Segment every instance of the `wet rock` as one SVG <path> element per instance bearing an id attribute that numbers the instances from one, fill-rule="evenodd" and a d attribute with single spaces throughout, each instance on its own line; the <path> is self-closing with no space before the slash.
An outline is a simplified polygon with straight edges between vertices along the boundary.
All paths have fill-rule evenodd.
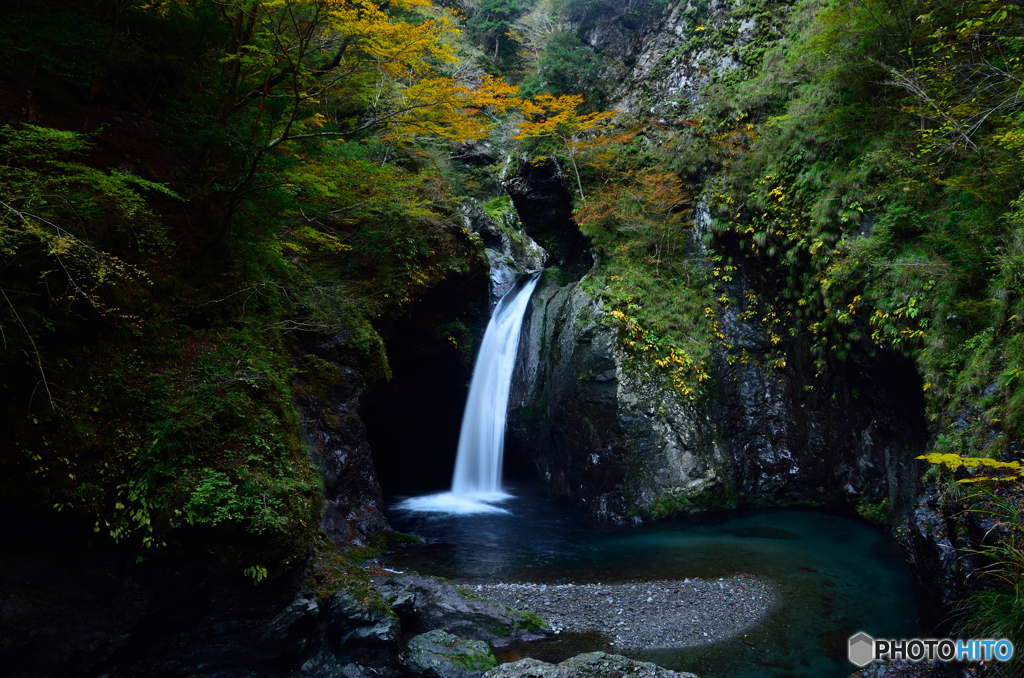
<path id="1" fill-rule="evenodd" d="M 369 669 L 358 664 L 343 659 L 339 659 L 327 650 L 319 655 L 308 660 L 303 664 L 295 678 L 370 678 L 376 675 L 390 675 L 394 673 L 386 668 L 383 671 L 379 669 Z"/>
<path id="2" fill-rule="evenodd" d="M 303 440 L 324 483 L 324 505 L 321 528 L 338 544 L 364 545 L 371 534 L 390 529 L 383 512 L 383 497 L 374 465 L 364 423 L 359 415 L 364 393 L 362 375 L 354 369 L 332 361 L 334 345 L 345 341 L 344 337 L 339 336 L 306 348 L 310 351 L 300 359 L 293 381 L 293 392 L 302 423 Z"/>
<path id="3" fill-rule="evenodd" d="M 262 629 L 261 642 L 270 644 L 279 643 L 285 639 L 289 640 L 289 654 L 302 655 L 316 649 L 320 642 L 320 634 L 310 631 L 321 626 L 320 621 L 322 610 L 320 600 L 314 595 L 299 593 L 294 600 Z"/>
<path id="4" fill-rule="evenodd" d="M 492 306 L 513 287 L 519 277 L 528 273 L 542 270 L 548 257 L 547 252 L 524 232 L 517 213 L 510 203 L 493 218 L 474 201 L 468 200 L 463 203 L 463 219 L 467 228 L 481 237 L 490 266 L 490 289 Z"/>
<path id="5" fill-rule="evenodd" d="M 461 161 L 467 164 L 482 166 L 490 165 L 496 162 L 498 158 L 497 153 L 491 142 L 486 141 L 478 141 L 470 140 L 465 142 L 452 144 L 452 159 Z"/>
<path id="6" fill-rule="evenodd" d="M 408 630 L 428 631 L 438 629 L 446 631 L 462 638 L 487 641 L 492 647 L 502 647 L 517 642 L 540 639 L 552 634 L 546 624 L 536 615 L 525 614 L 493 600 L 478 597 L 442 579 L 415 575 L 407 575 L 388 580 L 387 585 L 403 587 L 415 596 L 415 613 L 408 618 Z"/>
<path id="7" fill-rule="evenodd" d="M 415 595 L 406 588 L 394 585 L 384 584 L 377 587 L 380 594 L 394 612 L 398 615 L 400 619 L 409 617 L 415 613 Z"/>
<path id="8" fill-rule="evenodd" d="M 549 256 L 548 265 L 560 267 L 566 276 L 573 280 L 579 280 L 592 267 L 593 263 L 589 240 L 581 233 L 573 218 L 573 198 L 568 186 L 569 179 L 555 160 L 549 157 L 530 160 L 524 157 L 520 159 L 517 173 L 505 183 L 505 187 L 521 219 L 525 233 L 545 249 Z"/>
<path id="9" fill-rule="evenodd" d="M 535 467 L 555 497 L 571 501 L 601 518 L 625 523 L 638 506 L 651 512 L 660 511 L 659 505 L 682 506 L 728 505 L 731 500 L 731 470 L 722 449 L 716 445 L 706 417 L 677 393 L 659 386 L 665 379 L 649 370 L 632 371 L 619 343 L 614 324 L 608 323 L 602 301 L 590 297 L 577 282 L 562 286 L 558 270 L 545 272 L 524 318 L 509 403 L 506 443 L 509 454 L 517 454 Z"/>
<path id="10" fill-rule="evenodd" d="M 977 549 L 990 533 L 984 522 L 983 514 L 967 511 L 955 502 L 946 502 L 934 487 L 929 487 L 919 497 L 912 511 L 896 529 L 896 535 L 910 566 L 915 593 L 920 607 L 922 627 L 946 634 L 951 633 L 949 612 L 970 590 L 972 584 L 978 584 L 974 575 L 981 567 L 977 560 Z"/>
<path id="11" fill-rule="evenodd" d="M 402 654 L 408 668 L 417 673 L 434 678 L 477 678 L 497 665 L 497 661 L 486 642 L 463 639 L 440 630 L 433 630 L 412 638 Z"/>
<path id="12" fill-rule="evenodd" d="M 485 678 L 672 678 L 698 678 L 695 674 L 675 672 L 650 663 L 633 660 L 622 656 L 600 652 L 594 652 L 578 655 L 556 665 L 547 663 L 534 659 L 525 659 L 501 665 L 485 674 Z"/>
<path id="13" fill-rule="evenodd" d="M 691 402 L 683 397 L 654 363 L 625 352 L 600 300 L 588 295 L 580 284 L 561 282 L 556 271 L 548 270 L 538 287 L 524 320 L 509 403 L 507 449 L 534 466 L 555 497 L 571 501 L 596 516 L 618 522 L 745 504 L 808 504 L 847 507 L 858 501 L 887 506 L 891 515 L 901 515 L 916 493 L 921 466 L 913 457 L 924 446 L 925 430 L 919 379 L 911 366 L 892 356 L 853 355 L 845 361 L 831 360 L 820 377 L 803 337 L 791 342 L 786 371 L 773 370 L 761 359 L 770 344 L 759 339 L 759 330 L 736 315 L 744 309 L 723 309 L 725 342 L 746 345 L 747 362 L 732 359 L 718 347 L 705 397 Z"/>
<path id="14" fill-rule="evenodd" d="M 947 663 L 936 660 L 914 662 L 906 660 L 887 661 L 877 660 L 863 669 L 852 674 L 849 678 L 965 678 L 978 675 L 975 670 L 963 664 Z"/>
<path id="15" fill-rule="evenodd" d="M 400 631 L 400 623 L 397 616 L 382 599 L 373 594 L 367 595 L 347 590 L 343 590 L 334 594 L 328 601 L 328 635 L 344 654 L 366 654 L 364 651 L 380 654 L 396 653 Z"/>

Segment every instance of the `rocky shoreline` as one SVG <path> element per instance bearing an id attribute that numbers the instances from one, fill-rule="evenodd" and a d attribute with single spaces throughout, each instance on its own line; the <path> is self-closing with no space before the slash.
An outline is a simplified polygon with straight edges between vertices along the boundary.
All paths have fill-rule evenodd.
<path id="1" fill-rule="evenodd" d="M 765 620 L 778 603 L 779 597 L 769 580 L 741 574 L 723 578 L 643 581 L 608 584 L 573 584 L 499 583 L 467 586 L 472 594 L 492 599 L 516 609 L 537 614 L 557 633 L 597 632 L 609 637 L 610 650 L 632 650 L 693 647 L 720 641 L 739 635 Z"/>

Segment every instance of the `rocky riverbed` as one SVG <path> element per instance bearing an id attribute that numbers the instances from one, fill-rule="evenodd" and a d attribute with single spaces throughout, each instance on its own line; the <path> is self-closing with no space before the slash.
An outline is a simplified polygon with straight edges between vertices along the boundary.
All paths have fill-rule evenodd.
<path id="1" fill-rule="evenodd" d="M 499 583 L 467 586 L 474 595 L 493 599 L 519 610 L 536 613 L 546 621 L 553 631 L 561 633 L 596 632 L 607 636 L 613 650 L 637 650 L 653 648 L 680 648 L 716 642 L 739 635 L 765 619 L 778 602 L 778 594 L 767 580 L 747 575 L 737 575 L 725 578 L 643 581 L 608 584 L 571 584 Z"/>

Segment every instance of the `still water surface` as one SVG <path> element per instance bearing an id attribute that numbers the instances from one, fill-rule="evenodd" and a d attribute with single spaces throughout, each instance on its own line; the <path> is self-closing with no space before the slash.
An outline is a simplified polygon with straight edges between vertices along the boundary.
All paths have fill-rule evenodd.
<path id="1" fill-rule="evenodd" d="M 840 678 L 857 669 L 846 660 L 846 640 L 852 633 L 862 630 L 875 637 L 916 637 L 918 608 L 912 594 L 909 571 L 895 542 L 880 530 L 857 520 L 812 511 L 776 510 L 728 513 L 653 524 L 626 527 L 595 523 L 576 510 L 552 505 L 535 489 L 517 488 L 503 505 L 510 513 L 461 516 L 414 514 L 393 509 L 388 513 L 393 528 L 440 542 L 402 550 L 389 557 L 390 566 L 475 583 L 499 581 L 553 583 L 716 577 L 738 573 L 761 575 L 773 581 L 782 600 L 766 622 L 742 637 L 697 648 L 626 653 L 674 670 L 691 671 L 705 678 Z M 505 661 L 527 656 L 557 662 L 582 651 L 611 650 L 607 638 L 588 633 L 520 648 L 498 658 Z"/>

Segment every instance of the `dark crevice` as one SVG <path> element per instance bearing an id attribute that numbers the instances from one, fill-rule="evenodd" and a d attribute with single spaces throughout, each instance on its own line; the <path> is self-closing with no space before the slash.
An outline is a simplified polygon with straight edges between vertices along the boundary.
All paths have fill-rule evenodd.
<path id="1" fill-rule="evenodd" d="M 399 321 L 382 331 L 393 378 L 389 381 L 377 383 L 367 394 L 362 414 L 381 486 L 386 494 L 423 492 L 448 489 L 455 461 L 459 432 L 474 360 L 488 317 L 487 277 L 480 275 L 452 279 L 431 291 Z"/>

